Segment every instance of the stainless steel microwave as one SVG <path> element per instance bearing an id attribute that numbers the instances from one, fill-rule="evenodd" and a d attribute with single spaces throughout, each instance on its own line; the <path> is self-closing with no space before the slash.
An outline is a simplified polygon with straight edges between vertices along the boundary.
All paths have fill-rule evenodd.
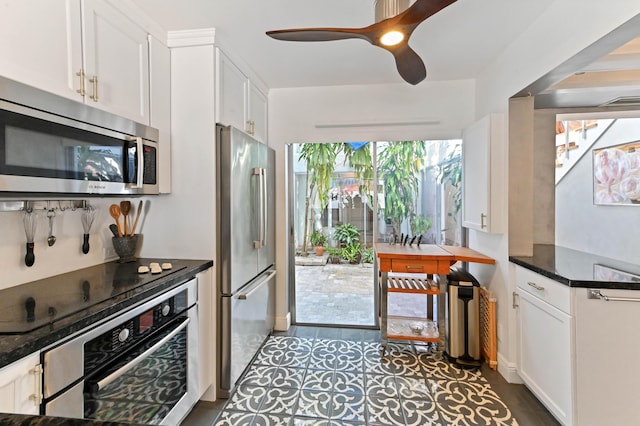
<path id="1" fill-rule="evenodd" d="M 0 77 L 0 196 L 57 194 L 108 195 L 158 194 L 158 130 L 83 104 Z"/>

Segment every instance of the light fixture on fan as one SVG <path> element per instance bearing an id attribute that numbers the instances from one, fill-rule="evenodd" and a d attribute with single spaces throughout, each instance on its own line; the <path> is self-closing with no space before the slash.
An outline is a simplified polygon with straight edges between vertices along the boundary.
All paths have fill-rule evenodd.
<path id="1" fill-rule="evenodd" d="M 409 39 L 416 27 L 428 18 L 456 1 L 457 0 L 417 0 L 409 7 L 409 0 L 375 0 L 375 15 L 376 23 L 362 28 L 305 28 L 268 31 L 266 34 L 275 39 L 289 41 L 330 41 L 356 38 L 365 40 L 372 44 L 388 51 L 394 56 L 397 69 L 402 78 L 409 83 L 415 85 L 422 81 L 426 76 L 426 67 L 418 55 L 408 44 Z"/>

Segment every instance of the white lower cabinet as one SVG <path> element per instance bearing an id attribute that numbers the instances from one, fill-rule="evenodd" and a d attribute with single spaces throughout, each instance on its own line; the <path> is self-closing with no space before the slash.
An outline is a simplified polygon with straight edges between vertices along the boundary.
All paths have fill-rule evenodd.
<path id="1" fill-rule="evenodd" d="M 39 414 L 39 406 L 42 395 L 41 389 L 42 377 L 42 372 L 39 353 L 35 353 L 0 369 L 0 412 L 15 414 Z"/>
<path id="2" fill-rule="evenodd" d="M 557 419 L 564 425 L 573 425 L 573 379 L 575 371 L 573 357 L 573 318 L 569 312 L 571 295 L 569 287 L 520 267 L 516 267 L 516 278 L 518 295 L 519 351 L 518 373 L 526 385 Z"/>

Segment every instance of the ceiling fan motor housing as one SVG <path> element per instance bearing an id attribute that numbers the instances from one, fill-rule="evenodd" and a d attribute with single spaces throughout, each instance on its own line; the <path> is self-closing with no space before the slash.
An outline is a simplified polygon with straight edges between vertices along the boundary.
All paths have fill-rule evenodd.
<path id="1" fill-rule="evenodd" d="M 375 22 L 379 22 L 383 20 L 397 15 L 405 10 L 409 7 L 410 0 L 375 0 Z"/>

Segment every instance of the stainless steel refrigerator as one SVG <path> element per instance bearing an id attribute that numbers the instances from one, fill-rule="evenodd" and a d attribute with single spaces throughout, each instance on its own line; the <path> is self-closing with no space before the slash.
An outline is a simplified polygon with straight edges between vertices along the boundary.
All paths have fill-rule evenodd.
<path id="1" fill-rule="evenodd" d="M 217 261 L 214 267 L 217 273 L 218 327 L 218 397 L 227 397 L 259 348 L 273 328 L 275 305 L 275 184 L 274 179 L 275 151 L 234 127 L 217 124 L 216 128 L 217 160 L 217 199 L 218 203 L 217 244 Z"/>

